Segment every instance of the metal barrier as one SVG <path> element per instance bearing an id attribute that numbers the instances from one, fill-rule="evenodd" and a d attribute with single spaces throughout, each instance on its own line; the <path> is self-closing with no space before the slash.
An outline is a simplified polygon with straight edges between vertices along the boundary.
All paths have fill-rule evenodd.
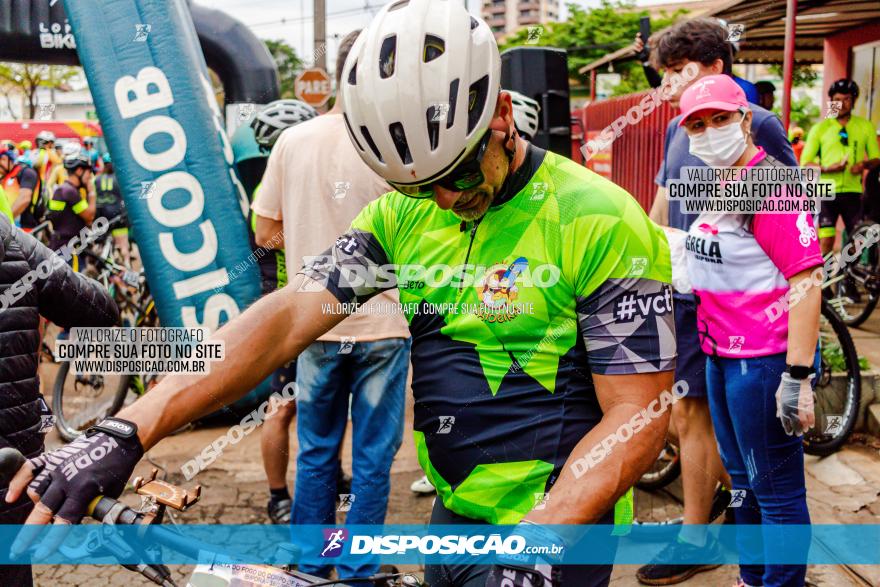
<path id="1" fill-rule="evenodd" d="M 586 162 L 586 166 L 603 175 L 631 193 L 647 211 L 650 207 L 658 189 L 654 180 L 662 159 L 665 133 L 668 123 L 677 114 L 668 102 L 662 102 L 649 114 L 645 116 L 636 124 L 629 124 L 624 127 L 621 134 L 613 142 L 610 148 L 595 154 Z M 581 110 L 574 111 L 573 115 L 579 118 L 583 133 L 581 140 L 576 140 L 573 132 L 572 148 L 574 161 L 583 162 L 583 154 L 574 152 L 591 139 L 596 137 L 618 117 L 624 116 L 631 107 L 640 108 L 639 103 L 650 92 L 646 91 L 594 102 L 587 105 Z"/>

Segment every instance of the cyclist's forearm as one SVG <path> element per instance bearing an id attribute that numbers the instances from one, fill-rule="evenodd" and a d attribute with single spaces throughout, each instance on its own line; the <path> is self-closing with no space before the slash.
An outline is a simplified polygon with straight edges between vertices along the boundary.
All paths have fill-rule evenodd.
<path id="1" fill-rule="evenodd" d="M 142 446 L 147 450 L 164 437 L 184 425 L 235 401 L 253 389 L 275 369 L 297 355 L 319 336 L 343 319 L 345 315 L 321 313 L 321 304 L 331 304 L 338 300 L 324 289 L 317 292 L 296 292 L 297 282 L 260 300 L 240 316 L 227 323 L 211 337 L 211 341 L 223 341 L 225 348 L 225 360 L 211 363 L 209 374 L 169 375 L 144 397 L 119 413 L 119 417 L 137 423 Z"/>
<path id="2" fill-rule="evenodd" d="M 651 400 L 657 398 L 663 389 L 670 390 L 674 374 L 670 371 L 642 376 L 644 384 L 650 376 L 650 386 L 655 390 L 645 396 L 646 401 L 621 402 L 605 409 L 602 419 L 576 446 L 563 467 L 558 480 L 553 487 L 543 509 L 530 512 L 525 519 L 539 524 L 595 524 L 640 477 L 652 464 L 661 450 L 669 422 L 670 410 L 656 408 L 657 415 L 651 414 L 642 420 L 645 426 L 633 425 L 633 418 L 649 405 Z M 615 445 L 610 445 L 609 439 L 613 437 Z"/>
<path id="3" fill-rule="evenodd" d="M 668 201 L 666 197 L 666 189 L 659 186 L 649 213 L 649 217 L 652 221 L 661 226 L 668 226 L 669 222 L 668 217 Z"/>
<path id="4" fill-rule="evenodd" d="M 27 209 L 31 201 L 31 198 L 33 191 L 29 189 L 21 189 L 15 202 L 13 203 L 12 208 L 13 217 L 17 218 Z"/>
<path id="5" fill-rule="evenodd" d="M 821 311 L 821 288 L 809 285 L 804 296 L 798 303 L 790 305 L 788 320 L 788 343 L 786 360 L 788 364 L 808 366 L 813 364 L 818 339 L 819 319 Z M 798 289 L 798 284 L 805 280 L 810 280 L 811 269 L 798 273 L 789 280 L 789 286 L 792 291 L 801 291 L 805 288 Z"/>

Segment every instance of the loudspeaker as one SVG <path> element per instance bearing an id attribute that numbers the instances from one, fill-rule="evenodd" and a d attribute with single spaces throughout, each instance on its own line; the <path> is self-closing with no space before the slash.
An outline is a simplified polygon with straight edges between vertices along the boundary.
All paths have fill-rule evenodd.
<path id="1" fill-rule="evenodd" d="M 502 52 L 501 84 L 502 88 L 517 91 L 537 101 L 541 106 L 541 118 L 538 131 L 532 142 L 536 145 L 567 157 L 571 157 L 571 120 L 567 60 L 567 52 L 562 49 L 543 47 L 516 47 Z"/>

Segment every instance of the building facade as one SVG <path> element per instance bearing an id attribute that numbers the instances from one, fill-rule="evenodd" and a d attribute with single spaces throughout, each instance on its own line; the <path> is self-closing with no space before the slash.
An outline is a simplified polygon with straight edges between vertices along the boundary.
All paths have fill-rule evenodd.
<path id="1" fill-rule="evenodd" d="M 559 0 L 483 0 L 482 7 L 482 16 L 491 28 L 497 39 L 514 32 L 524 27 L 537 26 L 547 22 L 559 20 Z"/>

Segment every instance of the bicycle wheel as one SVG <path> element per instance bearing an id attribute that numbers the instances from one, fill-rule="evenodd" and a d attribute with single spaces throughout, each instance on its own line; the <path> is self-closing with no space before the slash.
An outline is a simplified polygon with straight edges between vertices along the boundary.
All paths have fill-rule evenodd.
<path id="1" fill-rule="evenodd" d="M 677 447 L 671 443 L 667 441 L 651 469 L 644 474 L 636 484 L 636 487 L 648 491 L 656 490 L 665 487 L 674 481 L 680 474 L 680 455 Z"/>
<path id="2" fill-rule="evenodd" d="M 852 237 L 848 239 L 846 247 L 854 247 L 854 251 L 858 253 L 855 259 L 841 259 L 841 263 L 846 263 L 844 274 L 840 280 L 836 282 L 835 295 L 829 302 L 847 326 L 856 327 L 862 324 L 872 313 L 880 300 L 880 246 L 876 241 L 876 225 L 864 222 L 854 230 Z"/>
<path id="3" fill-rule="evenodd" d="M 86 429 L 103 419 L 120 411 L 126 396 L 131 379 L 130 375 L 70 374 L 70 362 L 61 362 L 55 379 L 53 389 L 53 409 L 57 429 L 62 439 L 69 442 L 81 435 Z"/>
<path id="4" fill-rule="evenodd" d="M 861 378 L 859 360 L 854 344 L 846 326 L 837 313 L 829 304 L 823 301 L 820 322 L 819 340 L 821 355 L 821 365 L 815 390 L 815 427 L 804 435 L 804 449 L 809 455 L 826 456 L 835 452 L 845 443 L 855 426 L 861 395 Z"/>

